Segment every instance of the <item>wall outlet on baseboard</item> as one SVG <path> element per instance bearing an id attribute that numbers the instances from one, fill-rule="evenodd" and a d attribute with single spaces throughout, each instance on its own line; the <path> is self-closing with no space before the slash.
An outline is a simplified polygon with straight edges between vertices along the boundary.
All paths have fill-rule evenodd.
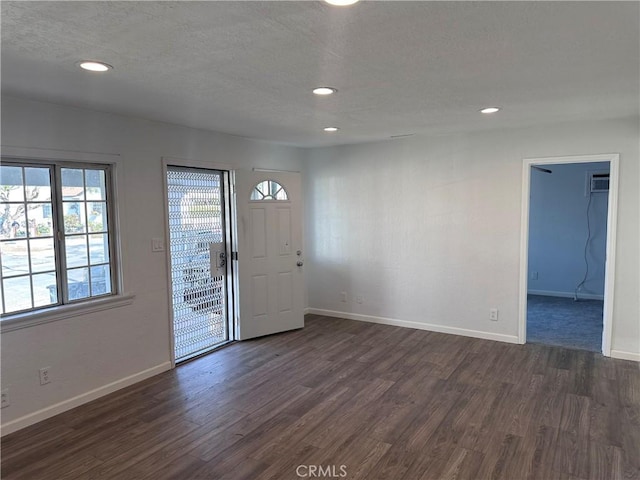
<path id="1" fill-rule="evenodd" d="M 534 271 L 530 272 L 530 279 L 533 280 L 538 280 L 538 275 L 539 275 L 537 271 Z"/>
<path id="2" fill-rule="evenodd" d="M 492 321 L 498 321 L 498 309 L 496 308 L 491 308 L 490 310 L 489 319 Z"/>
<path id="3" fill-rule="evenodd" d="M 1 391 L 1 404 L 0 408 L 4 408 L 10 406 L 9 393 L 8 389 L 6 389 Z"/>
<path id="4" fill-rule="evenodd" d="M 341 302 L 347 302 L 347 292 L 342 291 L 340 295 L 341 295 Z"/>
<path id="5" fill-rule="evenodd" d="M 359 295 L 355 296 L 355 302 L 358 304 L 362 304 L 364 301 L 363 296 Z"/>

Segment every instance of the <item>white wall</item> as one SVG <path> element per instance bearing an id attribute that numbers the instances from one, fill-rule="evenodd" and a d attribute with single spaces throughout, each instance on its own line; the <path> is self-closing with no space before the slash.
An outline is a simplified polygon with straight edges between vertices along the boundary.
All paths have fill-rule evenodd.
<path id="1" fill-rule="evenodd" d="M 307 241 L 309 307 L 314 311 L 389 322 L 517 342 L 522 158 L 600 153 L 621 153 L 616 276 L 612 349 L 614 355 L 630 354 L 640 360 L 640 271 L 639 234 L 640 212 L 639 123 L 636 119 L 567 124 L 439 137 L 414 137 L 371 144 L 314 149 L 308 153 L 306 177 Z M 488 319 L 490 307 L 499 307 L 499 322 Z M 348 302 L 341 302 L 341 292 L 348 292 Z M 355 296 L 362 296 L 363 304 L 356 303 Z"/>
<path id="2" fill-rule="evenodd" d="M 168 156 L 246 168 L 257 167 L 300 170 L 300 149 L 244 139 L 237 137 L 86 110 L 8 97 L 2 97 L 2 146 L 121 154 L 117 199 L 120 209 L 125 291 L 136 295 L 132 305 L 2 334 L 2 389 L 9 388 L 11 406 L 2 410 L 2 424 L 11 426 L 2 433 L 74 404 L 68 399 L 87 400 L 87 393 L 130 376 L 134 379 L 168 368 L 170 360 L 166 262 L 164 253 L 151 253 L 151 237 L 164 237 L 164 207 L 161 157 Z M 38 368 L 51 366 L 52 384 L 39 386 Z M 60 402 L 68 402 L 58 407 L 50 408 Z"/>
<path id="3" fill-rule="evenodd" d="M 604 293 L 606 241 L 608 204 L 608 192 L 589 192 L 588 187 L 588 172 L 609 172 L 609 162 L 544 165 L 552 174 L 535 169 L 531 170 L 528 267 L 529 271 L 528 289 L 530 293 L 573 297 L 575 290 L 585 277 L 586 270 L 585 257 L 585 242 L 589 239 L 586 250 L 588 273 L 585 281 L 578 291 L 579 297 L 603 299 Z M 587 210 L 589 214 L 589 224 L 587 224 Z"/>

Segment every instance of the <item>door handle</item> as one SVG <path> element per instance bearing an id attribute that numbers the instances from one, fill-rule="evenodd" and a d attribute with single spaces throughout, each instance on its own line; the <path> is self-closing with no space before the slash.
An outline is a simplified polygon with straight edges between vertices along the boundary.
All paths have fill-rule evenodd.
<path id="1" fill-rule="evenodd" d="M 211 243 L 209 247 L 210 270 L 210 274 L 212 277 L 217 275 L 224 274 L 224 270 L 227 263 L 227 257 L 226 252 L 224 249 L 224 243 Z"/>
<path id="2" fill-rule="evenodd" d="M 222 268 L 227 265 L 226 264 L 226 253 L 221 251 L 220 253 L 219 251 L 216 260 L 216 267 L 218 268 Z"/>

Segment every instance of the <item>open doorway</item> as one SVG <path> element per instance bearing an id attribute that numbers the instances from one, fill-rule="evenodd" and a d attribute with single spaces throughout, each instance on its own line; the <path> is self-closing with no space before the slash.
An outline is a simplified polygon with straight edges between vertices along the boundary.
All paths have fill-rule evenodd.
<path id="1" fill-rule="evenodd" d="M 519 338 L 521 342 L 539 343 L 600 352 L 610 355 L 611 309 L 613 297 L 613 265 L 617 188 L 617 155 L 594 155 L 590 156 L 532 159 L 525 159 L 523 177 L 523 223 L 521 259 L 520 323 Z"/>

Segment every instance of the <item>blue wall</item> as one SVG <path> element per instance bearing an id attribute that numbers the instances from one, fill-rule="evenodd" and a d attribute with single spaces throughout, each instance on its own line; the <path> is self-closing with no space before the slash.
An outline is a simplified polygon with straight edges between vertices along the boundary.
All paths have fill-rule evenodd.
<path id="1" fill-rule="evenodd" d="M 584 247 L 587 236 L 587 207 L 590 195 L 586 189 L 586 177 L 588 171 L 609 172 L 609 162 L 594 163 L 543 165 L 554 173 L 550 174 L 531 169 L 531 184 L 529 238 L 529 266 L 528 287 L 529 293 L 548 294 L 572 297 L 576 287 L 582 280 L 585 274 Z M 584 298 L 602 298 L 604 293 L 604 279 L 608 193 L 593 193 L 589 213 L 591 228 L 591 238 L 587 251 L 589 266 L 589 275 L 584 285 L 578 292 L 578 296 Z"/>

